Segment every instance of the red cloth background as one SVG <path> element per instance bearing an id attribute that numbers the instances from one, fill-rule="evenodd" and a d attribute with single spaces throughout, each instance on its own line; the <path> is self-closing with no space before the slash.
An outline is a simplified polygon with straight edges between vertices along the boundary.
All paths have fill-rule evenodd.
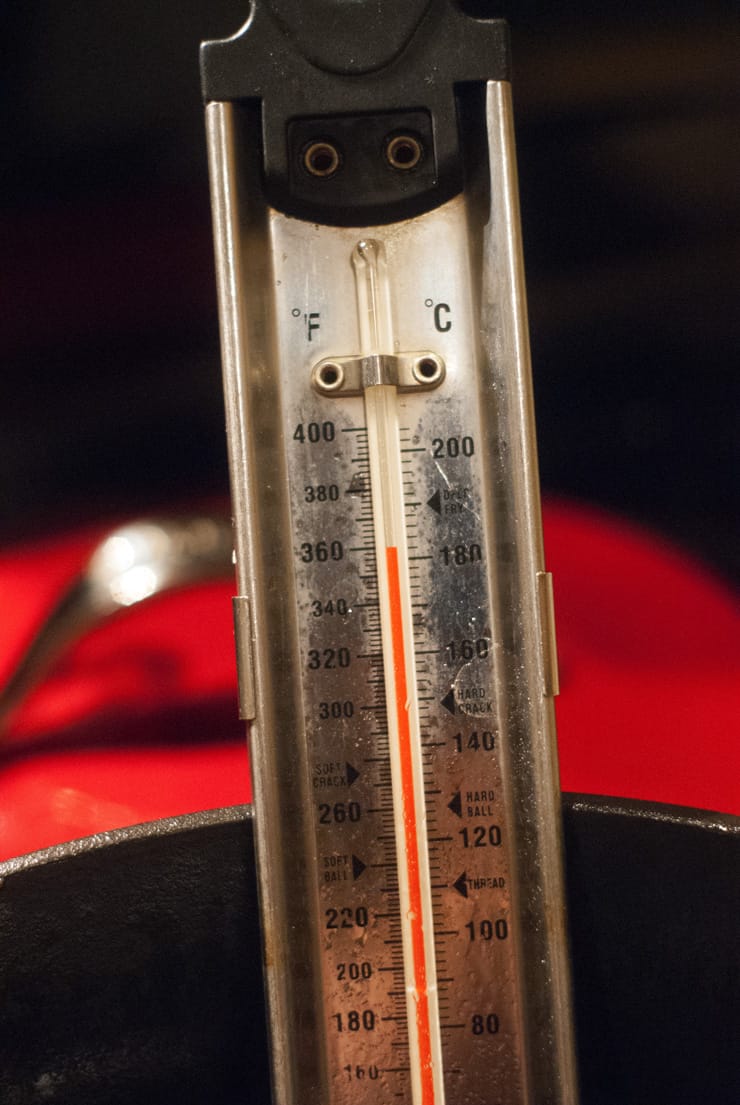
<path id="1" fill-rule="evenodd" d="M 566 790 L 631 797 L 740 814 L 740 613 L 729 591 L 697 563 L 623 522 L 568 504 L 549 504 L 544 513 L 548 565 L 554 576 L 561 684 L 557 709 L 562 788 Z M 75 838 L 147 820 L 251 800 L 244 730 L 237 719 L 230 599 L 233 583 L 215 583 L 146 602 L 98 628 L 68 654 L 17 714 L 0 744 L 0 859 Z M 102 527 L 37 546 L 13 550 L 0 557 L 0 681 L 4 682 L 35 629 L 107 528 Z"/>

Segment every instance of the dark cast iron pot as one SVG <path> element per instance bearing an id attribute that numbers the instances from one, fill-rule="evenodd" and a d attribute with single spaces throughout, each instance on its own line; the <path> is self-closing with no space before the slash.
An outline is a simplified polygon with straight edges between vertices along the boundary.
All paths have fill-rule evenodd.
<path id="1" fill-rule="evenodd" d="M 269 1091 L 250 808 L 234 807 L 137 826 L 38 852 L 0 865 L 0 1102 L 4 1105 L 268 1105 Z M 564 795 L 564 820 L 582 1105 L 736 1105 L 740 1099 L 740 820 L 721 815 L 614 799 Z"/>

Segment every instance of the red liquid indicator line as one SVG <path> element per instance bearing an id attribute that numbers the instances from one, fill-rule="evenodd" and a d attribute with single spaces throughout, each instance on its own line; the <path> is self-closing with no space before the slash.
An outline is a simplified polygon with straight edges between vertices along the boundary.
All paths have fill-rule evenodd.
<path id="1" fill-rule="evenodd" d="M 418 824 L 415 798 L 411 735 L 400 580 L 397 547 L 386 547 L 386 555 L 395 693 L 395 709 L 397 722 L 405 846 L 404 855 L 407 874 L 413 965 L 414 998 L 416 1005 L 416 1031 L 418 1043 L 421 1083 L 421 1105 L 435 1105 L 429 1000 L 427 985 L 426 961 L 418 839 Z"/>

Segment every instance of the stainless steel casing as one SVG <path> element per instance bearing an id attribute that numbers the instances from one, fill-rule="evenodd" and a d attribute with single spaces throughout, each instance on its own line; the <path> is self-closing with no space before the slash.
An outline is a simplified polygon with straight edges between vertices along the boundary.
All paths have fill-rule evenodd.
<path id="1" fill-rule="evenodd" d="M 322 229 L 274 215 L 259 194 L 258 119 L 250 107 L 212 102 L 206 107 L 240 611 L 241 663 L 247 684 L 253 673 L 255 693 L 250 738 L 265 970 L 273 1060 L 273 1086 L 276 1105 L 338 1102 L 327 1063 L 326 1021 L 316 1016 L 326 998 L 320 958 L 317 852 L 309 748 L 305 738 L 302 646 L 293 533 L 300 520 L 291 504 L 285 413 L 291 406 L 289 378 L 300 364 L 285 357 L 284 314 L 277 311 L 284 258 L 275 256 L 276 244 L 315 240 Z M 523 1043 L 521 1092 L 528 1105 L 573 1105 L 577 1101 L 563 889 L 559 791 L 552 693 L 556 684 L 550 583 L 544 564 L 509 84 L 493 81 L 487 85 L 488 202 L 473 194 L 452 200 L 447 233 L 464 234 L 469 280 L 470 341 L 481 416 L 481 503 L 494 649 L 491 669 L 504 795 L 511 840 L 511 904 L 517 928 L 517 996 Z M 389 238 L 414 235 L 414 222 L 382 228 Z M 332 228 L 331 235 L 350 241 L 363 235 L 363 229 Z M 328 348 L 335 355 L 355 351 Z"/>

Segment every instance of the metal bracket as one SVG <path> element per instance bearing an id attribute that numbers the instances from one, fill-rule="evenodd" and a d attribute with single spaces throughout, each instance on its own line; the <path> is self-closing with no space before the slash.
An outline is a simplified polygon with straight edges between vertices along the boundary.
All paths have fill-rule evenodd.
<path id="1" fill-rule="evenodd" d="M 367 387 L 383 385 L 396 386 L 400 391 L 431 390 L 439 386 L 445 378 L 445 364 L 441 357 L 429 350 L 402 354 L 376 354 L 322 359 L 312 369 L 312 386 L 323 395 L 360 396 Z"/>

